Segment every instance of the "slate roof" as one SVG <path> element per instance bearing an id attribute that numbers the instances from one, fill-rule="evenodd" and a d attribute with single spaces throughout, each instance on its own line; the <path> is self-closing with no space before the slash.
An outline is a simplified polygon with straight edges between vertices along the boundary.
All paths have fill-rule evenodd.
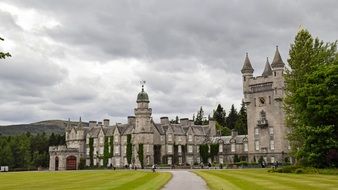
<path id="1" fill-rule="evenodd" d="M 267 59 L 264 70 L 262 74 L 262 76 L 267 77 L 267 76 L 271 76 L 272 75 L 272 71 L 268 58 Z"/>
<path id="2" fill-rule="evenodd" d="M 247 73 L 253 73 L 254 70 L 249 59 L 248 54 L 247 52 L 246 55 L 245 60 L 243 66 L 241 70 L 242 74 Z"/>
<path id="3" fill-rule="evenodd" d="M 284 62 L 283 62 L 278 49 L 278 46 L 276 46 L 276 50 L 273 61 L 271 65 L 272 68 L 283 67 L 285 66 Z"/>

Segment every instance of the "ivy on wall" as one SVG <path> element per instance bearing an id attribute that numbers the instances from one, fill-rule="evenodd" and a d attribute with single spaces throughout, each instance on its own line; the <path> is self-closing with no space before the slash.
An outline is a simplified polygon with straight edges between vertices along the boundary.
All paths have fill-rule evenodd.
<path id="1" fill-rule="evenodd" d="M 113 157 L 114 155 L 114 136 L 111 136 L 110 139 L 110 157 Z"/>
<path id="2" fill-rule="evenodd" d="M 208 162 L 209 153 L 207 152 L 209 152 L 209 148 L 208 144 L 203 144 L 199 146 L 199 149 L 201 160 L 204 164 L 207 164 Z"/>
<path id="3" fill-rule="evenodd" d="M 139 144 L 138 155 L 139 159 L 142 169 L 144 168 L 144 157 L 143 144 Z"/>
<path id="4" fill-rule="evenodd" d="M 128 164 L 131 164 L 132 158 L 132 147 L 131 138 L 131 134 L 128 134 L 127 137 L 127 148 L 126 152 L 127 156 L 127 160 Z"/>
<path id="5" fill-rule="evenodd" d="M 103 161 L 103 165 L 106 166 L 108 165 L 108 160 L 110 156 L 109 154 L 109 150 L 108 137 L 105 137 L 104 142 L 104 150 Z"/>
<path id="6" fill-rule="evenodd" d="M 89 150 L 90 162 L 90 166 L 93 166 L 94 164 L 93 158 L 94 148 L 93 144 L 94 140 L 91 136 L 89 139 Z"/>
<path id="7" fill-rule="evenodd" d="M 219 150 L 219 144 L 210 144 L 210 155 L 209 155 L 211 159 L 212 162 L 214 162 L 214 159 L 217 154 L 218 154 Z"/>

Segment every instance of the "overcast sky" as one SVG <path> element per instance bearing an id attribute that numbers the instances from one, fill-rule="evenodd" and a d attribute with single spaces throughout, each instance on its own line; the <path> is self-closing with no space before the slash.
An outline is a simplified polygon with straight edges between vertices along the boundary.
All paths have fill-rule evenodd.
<path id="1" fill-rule="evenodd" d="M 314 35 L 325 41 L 333 41 L 338 39 L 338 0 L 285 0 L 281 1 L 261 0 L 253 1 L 225 0 L 221 1 L 215 0 L 172 0 L 168 1 L 150 0 L 93 1 L 49 0 L 0 0 L 0 36 L 6 39 L 0 43 L 0 51 L 9 51 L 13 57 L 5 60 L 0 60 L 0 124 L 35 122 L 41 120 L 70 118 L 76 121 L 81 115 L 84 121 L 108 118 L 113 122 L 126 122 L 126 117 L 133 114 L 137 93 L 141 90 L 139 80 L 145 80 L 155 121 L 159 121 L 159 117 L 166 116 L 173 118 L 177 115 L 181 117 L 191 117 L 202 105 L 207 116 L 220 103 L 228 111 L 232 103 L 239 109 L 242 97 L 241 68 L 247 51 L 257 76 L 261 74 L 267 57 L 272 60 L 277 44 L 285 63 L 287 59 L 289 48 L 301 24 Z"/>

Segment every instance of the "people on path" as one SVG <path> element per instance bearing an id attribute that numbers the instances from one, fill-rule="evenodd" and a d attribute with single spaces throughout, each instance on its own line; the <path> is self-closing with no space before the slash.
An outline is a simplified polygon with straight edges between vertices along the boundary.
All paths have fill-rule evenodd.
<path id="1" fill-rule="evenodd" d="M 152 171 L 155 172 L 156 170 L 156 165 L 154 165 L 156 164 L 152 165 Z"/>

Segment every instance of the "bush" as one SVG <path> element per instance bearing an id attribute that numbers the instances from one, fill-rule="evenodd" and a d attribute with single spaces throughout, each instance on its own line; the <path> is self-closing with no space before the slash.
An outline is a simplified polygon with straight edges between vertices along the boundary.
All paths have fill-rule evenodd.
<path id="1" fill-rule="evenodd" d="M 299 168 L 295 170 L 295 173 L 298 174 L 304 173 L 304 170 L 301 168 Z"/>

